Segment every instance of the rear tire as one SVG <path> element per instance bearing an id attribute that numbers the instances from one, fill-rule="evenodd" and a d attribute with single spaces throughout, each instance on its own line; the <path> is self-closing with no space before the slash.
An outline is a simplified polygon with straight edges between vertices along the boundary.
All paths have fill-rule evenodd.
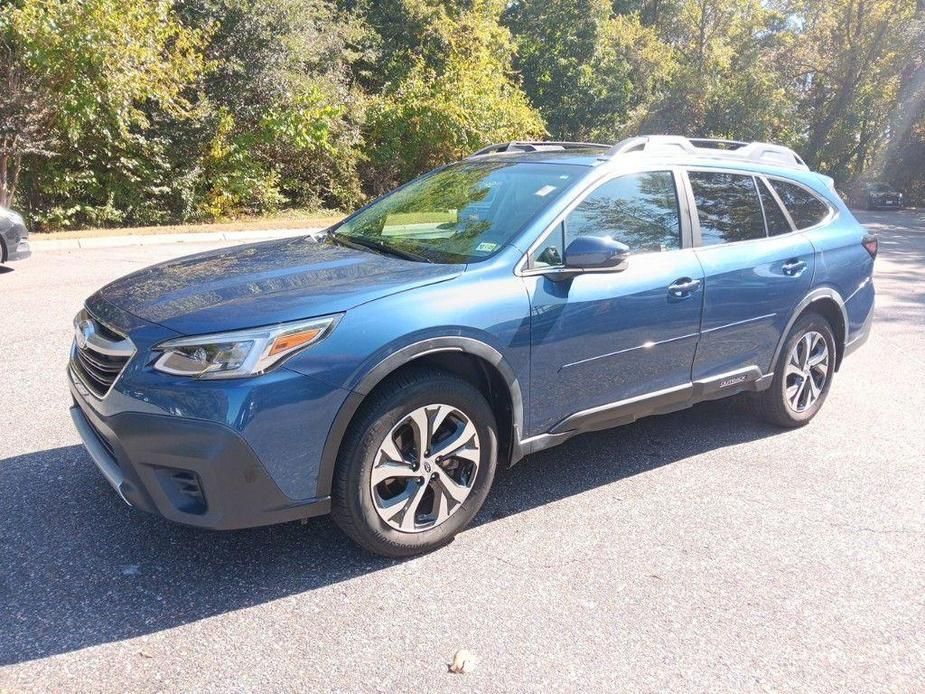
<path id="1" fill-rule="evenodd" d="M 497 430 L 493 412 L 480 392 L 468 382 L 442 371 L 429 368 L 412 368 L 389 379 L 361 406 L 344 440 L 334 472 L 331 516 L 340 528 L 359 545 L 373 553 L 396 558 L 424 553 L 449 543 L 479 511 L 492 484 L 497 460 Z"/>
<path id="2" fill-rule="evenodd" d="M 752 409 L 757 416 L 779 426 L 791 428 L 805 425 L 817 414 L 825 400 L 831 385 L 835 367 L 836 353 L 835 339 L 830 325 L 826 319 L 817 313 L 810 312 L 801 316 L 791 328 L 774 368 L 774 376 L 770 388 L 753 396 L 751 400 Z"/>

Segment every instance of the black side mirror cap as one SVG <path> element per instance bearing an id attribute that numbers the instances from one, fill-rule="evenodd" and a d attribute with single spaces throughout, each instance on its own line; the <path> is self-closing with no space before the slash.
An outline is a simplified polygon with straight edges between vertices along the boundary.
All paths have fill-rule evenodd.
<path id="1" fill-rule="evenodd" d="M 627 245 L 609 236 L 596 236 L 588 235 L 578 237 L 571 241 L 565 251 L 564 264 L 566 269 L 590 271 L 621 271 L 626 268 L 631 251 Z"/>

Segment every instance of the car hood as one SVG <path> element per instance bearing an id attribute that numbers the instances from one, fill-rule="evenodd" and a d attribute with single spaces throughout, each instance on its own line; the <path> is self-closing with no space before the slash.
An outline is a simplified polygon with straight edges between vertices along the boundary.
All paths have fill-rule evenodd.
<path id="1" fill-rule="evenodd" d="M 309 236 L 251 244 L 197 254 L 158 264 L 120 278 L 100 290 L 102 298 L 141 319 L 162 325 L 182 334 L 200 334 L 259 326 L 339 312 L 393 293 L 453 278 L 464 269 L 465 265 L 445 265 L 416 262 L 316 241 Z"/>

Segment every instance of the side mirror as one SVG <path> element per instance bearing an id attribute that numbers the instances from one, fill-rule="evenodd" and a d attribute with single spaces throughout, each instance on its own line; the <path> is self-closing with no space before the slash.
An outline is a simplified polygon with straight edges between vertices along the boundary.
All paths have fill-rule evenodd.
<path id="1" fill-rule="evenodd" d="M 623 271 L 627 266 L 630 250 L 627 245 L 608 236 L 593 236 L 589 235 L 576 237 L 567 247 L 565 251 L 564 264 L 567 270 L 600 270 Z"/>

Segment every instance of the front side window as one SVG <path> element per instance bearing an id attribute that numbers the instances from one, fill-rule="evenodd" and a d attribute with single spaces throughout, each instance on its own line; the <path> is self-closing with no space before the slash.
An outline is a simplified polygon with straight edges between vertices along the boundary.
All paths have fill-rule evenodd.
<path id="1" fill-rule="evenodd" d="M 565 219 L 565 244 L 581 235 L 607 235 L 626 244 L 632 253 L 659 252 L 681 248 L 680 214 L 673 174 L 669 171 L 655 171 L 621 176 L 603 184 L 587 196 Z"/>
<path id="2" fill-rule="evenodd" d="M 754 178 L 749 175 L 719 172 L 690 171 L 689 177 L 693 191 L 701 232 L 702 245 L 706 246 L 762 238 L 766 235 L 763 215 Z"/>
<path id="3" fill-rule="evenodd" d="M 515 237 L 529 221 L 572 186 L 586 171 L 586 167 L 562 164 L 517 162 L 497 160 L 462 162 L 421 177 L 370 206 L 335 229 L 333 239 L 373 248 L 382 252 L 438 263 L 475 263 L 494 254 Z"/>
<path id="4" fill-rule="evenodd" d="M 632 253 L 660 252 L 681 248 L 681 232 L 679 206 L 673 174 L 669 170 L 625 175 L 606 182 L 590 193 L 552 232 L 534 253 L 531 259 L 532 265 L 538 267 L 562 265 L 564 250 L 572 240 L 583 235 L 607 235 L 626 244 Z"/>
<path id="5" fill-rule="evenodd" d="M 784 204 L 798 229 L 804 229 L 820 223 L 829 215 L 829 207 L 813 194 L 801 186 L 776 179 L 771 179 L 771 183 Z"/>

